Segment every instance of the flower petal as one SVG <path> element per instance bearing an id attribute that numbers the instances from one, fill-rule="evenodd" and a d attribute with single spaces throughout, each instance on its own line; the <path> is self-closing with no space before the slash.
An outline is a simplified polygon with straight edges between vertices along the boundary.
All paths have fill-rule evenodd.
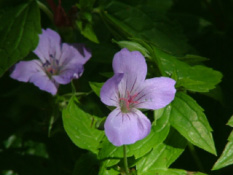
<path id="1" fill-rule="evenodd" d="M 175 86 L 176 81 L 170 78 L 166 77 L 161 77 L 157 78 L 154 78 L 145 80 L 144 84 L 143 82 L 143 87 L 141 91 L 140 91 L 135 99 L 135 100 L 139 103 L 134 106 L 137 108 L 151 109 L 153 110 L 162 108 L 169 104 L 174 99 L 176 91 Z"/>
<path id="2" fill-rule="evenodd" d="M 54 95 L 56 94 L 58 85 L 51 81 L 44 71 L 42 67 L 41 62 L 37 60 L 33 60 L 31 61 L 22 61 L 15 65 L 15 68 L 11 75 L 10 74 L 11 78 L 15 79 L 19 81 L 26 82 L 31 82 L 42 90 L 46 91 Z"/>
<path id="3" fill-rule="evenodd" d="M 85 48 L 83 44 L 76 44 L 70 45 L 72 44 L 63 43 L 62 46 L 62 53 L 61 57 L 59 61 L 59 64 L 63 66 L 64 65 L 76 63 L 81 64 L 85 64 L 90 58 L 92 56 L 90 51 L 86 48 Z"/>
<path id="4" fill-rule="evenodd" d="M 106 135 L 109 140 L 113 145 L 118 146 L 130 144 L 132 144 L 139 140 L 143 139 L 145 137 L 150 133 L 151 127 L 151 123 L 149 119 L 140 111 L 136 109 L 129 113 L 122 113 L 119 108 L 117 108 L 111 112 L 107 118 L 104 126 Z"/>
<path id="5" fill-rule="evenodd" d="M 118 89 L 118 85 L 122 79 L 124 75 L 123 73 L 116 73 L 112 78 L 108 79 L 102 87 L 100 93 L 100 97 L 102 102 L 107 105 L 110 106 L 118 106 L 119 102 Z"/>
<path id="6" fill-rule="evenodd" d="M 61 70 L 59 75 L 55 75 L 51 77 L 58 83 L 61 84 L 67 84 L 71 82 L 71 80 L 75 78 L 75 79 L 79 78 L 82 74 L 84 70 L 83 65 L 81 64 L 77 64 L 77 63 L 75 64 L 70 64 L 66 65 L 66 66 L 62 71 Z"/>
<path id="7" fill-rule="evenodd" d="M 61 39 L 58 33 L 50 29 L 45 29 L 47 30 L 42 29 L 42 34 L 39 35 L 39 43 L 37 47 L 33 52 L 40 58 L 43 63 L 47 62 L 45 61 L 47 60 L 49 61 L 51 55 L 55 58 L 60 58 L 61 52 Z"/>
<path id="8" fill-rule="evenodd" d="M 115 54 L 113 61 L 113 67 L 114 73 L 124 73 L 124 77 L 119 86 L 119 90 L 121 94 L 121 97 L 124 97 L 128 90 L 129 93 L 133 93 L 140 87 L 142 82 L 144 82 L 147 72 L 147 65 L 145 59 L 141 53 L 137 51 L 130 52 L 125 48 L 119 52 Z"/>

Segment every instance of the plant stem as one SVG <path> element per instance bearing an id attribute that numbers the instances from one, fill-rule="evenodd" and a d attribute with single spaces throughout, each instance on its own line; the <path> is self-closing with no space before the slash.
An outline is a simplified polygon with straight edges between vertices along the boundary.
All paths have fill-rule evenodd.
<path id="1" fill-rule="evenodd" d="M 123 149 L 124 159 L 124 164 L 126 175 L 130 175 L 128 165 L 127 156 L 127 152 L 126 145 L 123 145 Z"/>
<path id="2" fill-rule="evenodd" d="M 51 21 L 53 21 L 53 16 L 52 12 L 48 9 L 48 7 L 44 5 L 44 4 L 37 0 L 36 2 L 37 2 L 39 8 L 48 16 Z"/>
<path id="3" fill-rule="evenodd" d="M 195 162 L 197 166 L 200 171 L 205 172 L 202 164 L 201 161 L 198 156 L 196 152 L 195 148 L 192 144 L 188 142 L 188 147 Z"/>

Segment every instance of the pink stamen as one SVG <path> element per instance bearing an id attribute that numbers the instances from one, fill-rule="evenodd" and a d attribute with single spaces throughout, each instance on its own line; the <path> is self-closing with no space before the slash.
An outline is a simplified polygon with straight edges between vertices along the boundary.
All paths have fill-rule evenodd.
<path id="1" fill-rule="evenodd" d="M 130 105 L 133 104 L 138 104 L 138 101 L 134 101 L 135 97 L 136 98 L 138 94 L 137 92 L 135 95 L 131 96 L 128 90 L 127 93 L 127 98 L 122 98 L 118 99 L 121 101 L 121 100 L 125 101 L 126 106 L 127 110 L 130 110 Z"/>

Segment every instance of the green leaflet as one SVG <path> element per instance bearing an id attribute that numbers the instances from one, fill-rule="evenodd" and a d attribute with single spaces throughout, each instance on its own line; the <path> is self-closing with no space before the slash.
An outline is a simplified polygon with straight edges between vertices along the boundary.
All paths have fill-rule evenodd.
<path id="1" fill-rule="evenodd" d="M 98 97 L 100 96 L 100 92 L 101 88 L 102 87 L 104 83 L 93 82 L 89 82 L 89 84 L 91 88 Z"/>
<path id="2" fill-rule="evenodd" d="M 35 1 L 29 1 L 29 2 L 14 7 L 8 8 L 3 9 L 2 13 L 0 16 L 0 39 L 1 37 L 0 44 L 0 76 L 2 76 L 6 70 L 18 61 L 24 58 L 31 51 L 37 46 L 39 37 L 37 35 L 41 32 L 40 21 L 40 14 L 39 9 Z"/>
<path id="3" fill-rule="evenodd" d="M 233 163 L 233 130 L 228 138 L 228 142 L 224 149 L 222 154 L 215 164 L 214 165 L 212 169 L 212 170 L 216 170 L 220 169 L 229 165 L 232 165 Z M 228 122 L 227 125 L 231 126 L 232 128 L 233 126 L 233 115 Z"/>
<path id="4" fill-rule="evenodd" d="M 145 156 L 139 159 L 139 160 L 136 164 L 136 166 L 138 171 L 138 175 L 143 175 L 149 172 L 153 172 L 157 170 L 158 169 L 164 168 L 168 168 L 181 154 L 184 150 L 186 146 L 187 141 L 176 131 L 172 129 L 169 134 L 168 138 L 166 139 L 164 143 L 162 143 L 155 145 L 152 151 Z"/>
<path id="5" fill-rule="evenodd" d="M 100 119 L 85 112 L 78 107 L 76 103 L 77 101 L 75 97 L 72 97 L 69 102 L 68 106 L 63 110 L 62 115 L 62 116 L 64 127 L 68 135 L 73 142 L 80 148 L 89 150 L 94 153 L 97 154 L 99 145 L 99 143 L 102 139 L 104 135 L 104 132 L 96 129 L 95 127 L 95 123 L 100 120 Z"/>
<path id="6" fill-rule="evenodd" d="M 162 175 L 190 175 L 188 174 L 193 175 L 208 175 L 200 172 L 194 172 L 178 169 L 167 169 L 165 168 L 161 169 L 159 168 L 151 171 L 145 172 L 142 174 L 137 174 L 140 175 L 153 175 L 157 174 Z"/>
<path id="7" fill-rule="evenodd" d="M 188 90 L 196 92 L 207 92 L 212 89 L 214 89 L 217 84 L 221 81 L 222 75 L 221 73 L 210 68 L 200 65 L 191 66 L 186 63 L 183 62 L 178 60 L 177 57 L 173 56 L 158 49 L 154 47 L 155 57 L 156 61 L 161 72 L 164 76 L 176 74 L 178 79 L 177 80 L 177 85 L 175 86 L 181 87 L 179 86 L 183 87 Z"/>
<path id="8" fill-rule="evenodd" d="M 203 109 L 189 96 L 184 93 L 180 92 L 178 92 L 174 100 L 171 105 L 172 106 L 170 120 L 170 124 L 184 136 L 188 141 L 197 146 L 211 153 L 216 155 L 216 152 L 211 132 L 212 130 L 204 113 L 203 114 Z"/>

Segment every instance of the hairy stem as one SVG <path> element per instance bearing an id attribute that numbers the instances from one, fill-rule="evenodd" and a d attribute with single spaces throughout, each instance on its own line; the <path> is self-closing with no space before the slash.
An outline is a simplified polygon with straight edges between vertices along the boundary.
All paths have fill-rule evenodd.
<path id="1" fill-rule="evenodd" d="M 123 149 L 124 159 L 124 164 L 126 175 L 130 175 L 128 166 L 127 155 L 126 145 L 123 145 Z"/>

